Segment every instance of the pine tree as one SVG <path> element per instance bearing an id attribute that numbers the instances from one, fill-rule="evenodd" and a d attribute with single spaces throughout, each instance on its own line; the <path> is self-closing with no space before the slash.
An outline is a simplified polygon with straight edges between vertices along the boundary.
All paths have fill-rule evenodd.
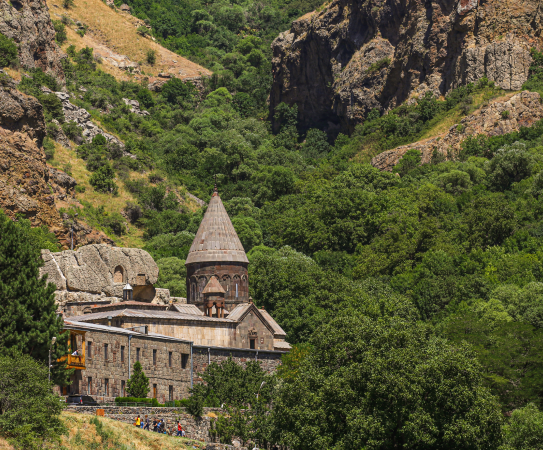
<path id="1" fill-rule="evenodd" d="M 126 390 L 130 397 L 141 398 L 146 398 L 150 390 L 149 385 L 149 380 L 144 373 L 142 369 L 141 365 L 138 360 L 133 367 L 133 375 L 127 380 L 126 385 Z"/>
<path id="2" fill-rule="evenodd" d="M 47 364 L 52 337 L 57 337 L 57 342 L 53 348 L 52 361 L 55 361 L 52 370 L 52 381 L 65 385 L 69 372 L 65 370 L 66 363 L 56 363 L 56 359 L 66 354 L 68 333 L 61 335 L 63 328 L 63 318 L 57 317 L 54 295 L 55 285 L 47 282 L 46 276 L 39 278 L 39 269 L 43 264 L 39 249 L 31 243 L 36 241 L 30 237 L 27 228 L 11 220 L 0 209 L 0 355 L 26 354 Z"/>

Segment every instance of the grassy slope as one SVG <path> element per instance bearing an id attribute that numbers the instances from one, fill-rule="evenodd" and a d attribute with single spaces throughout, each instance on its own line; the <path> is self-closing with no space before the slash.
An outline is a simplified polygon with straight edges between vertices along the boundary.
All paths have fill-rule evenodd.
<path id="1" fill-rule="evenodd" d="M 86 46 L 93 47 L 96 53 L 111 51 L 128 57 L 131 61 L 139 63 L 146 76 L 150 77 L 151 82 L 160 72 L 167 72 L 180 78 L 195 77 L 201 74 L 211 74 L 208 70 L 166 49 L 149 38 L 143 37 L 137 33 L 137 27 L 143 24 L 140 20 L 128 14 L 117 12 L 100 0 L 75 0 L 74 6 L 69 9 L 62 8 L 62 0 L 47 0 L 52 20 L 60 20 L 63 15 L 68 17 L 74 21 L 79 21 L 88 26 L 85 36 L 81 37 L 76 33 L 73 25 L 67 26 L 68 42 L 63 45 L 64 49 L 73 44 L 78 50 Z M 119 69 L 104 61 L 103 70 L 122 80 L 132 79 L 137 80 L 144 76 L 134 76 L 125 71 Z M 151 66 L 145 61 L 148 50 L 156 50 L 157 62 Z"/>
<path id="2" fill-rule="evenodd" d="M 124 448 L 128 450 L 167 450 L 197 448 L 205 448 L 205 444 L 197 441 L 163 435 L 138 429 L 132 425 L 101 417 L 97 419 L 103 424 L 103 430 L 101 434 L 95 425 L 89 422 L 93 416 L 64 412 L 62 417 L 68 430 L 68 436 L 63 436 L 63 445 L 72 450 L 83 450 L 91 448 Z M 104 435 L 110 435 L 109 439 L 104 443 Z"/>
<path id="3" fill-rule="evenodd" d="M 97 418 L 102 424 L 102 430 L 98 430 L 95 424 L 91 423 L 93 416 L 67 412 L 63 412 L 61 416 L 67 429 L 67 435 L 63 436 L 60 449 L 65 450 L 86 450 L 90 449 L 97 450 L 108 449 L 131 450 L 183 450 L 197 448 L 204 449 L 206 444 L 194 440 L 163 435 L 138 429 L 132 425 L 101 417 Z M 0 437 L 0 450 L 16 450 L 6 440 Z"/>

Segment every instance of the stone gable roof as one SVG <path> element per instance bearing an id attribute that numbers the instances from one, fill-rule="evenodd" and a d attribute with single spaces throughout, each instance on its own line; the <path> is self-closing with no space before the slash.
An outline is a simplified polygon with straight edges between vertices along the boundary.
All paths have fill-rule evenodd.
<path id="1" fill-rule="evenodd" d="M 185 264 L 208 262 L 239 262 L 248 264 L 248 260 L 242 245 L 220 198 L 216 190 L 211 199 L 207 210 L 204 216 L 191 247 Z"/>
<path id="2" fill-rule="evenodd" d="M 205 287 L 203 291 L 203 294 L 211 294 L 220 293 L 224 294 L 226 292 L 225 291 L 220 284 L 218 280 L 214 275 L 210 280 Z"/>

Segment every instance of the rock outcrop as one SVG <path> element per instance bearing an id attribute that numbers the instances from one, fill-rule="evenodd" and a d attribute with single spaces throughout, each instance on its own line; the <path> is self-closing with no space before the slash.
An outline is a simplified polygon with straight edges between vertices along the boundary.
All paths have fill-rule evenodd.
<path id="1" fill-rule="evenodd" d="M 94 137 L 99 134 L 103 135 L 108 142 L 116 143 L 119 147 L 124 148 L 124 143 L 116 137 L 104 131 L 92 122 L 90 113 L 89 113 L 83 108 L 81 108 L 71 103 L 69 94 L 61 92 L 55 92 L 55 95 L 61 100 L 66 122 L 74 122 L 82 129 L 83 139 L 87 142 L 91 142 Z"/>
<path id="2" fill-rule="evenodd" d="M 140 105 L 138 101 L 136 100 L 132 100 L 124 98 L 122 99 L 126 105 L 130 107 L 130 111 L 135 114 L 142 116 L 148 116 L 151 114 L 147 111 L 143 110 L 140 109 Z"/>
<path id="3" fill-rule="evenodd" d="M 441 96 L 462 83 L 477 81 L 485 75 L 504 89 L 518 90 L 527 78 L 531 60 L 529 49 L 541 45 L 542 13 L 539 0 L 520 0 L 513 2 L 466 0 L 445 0 L 438 2 L 387 0 L 333 0 L 323 11 L 310 13 L 293 22 L 290 30 L 283 33 L 273 42 L 273 84 L 270 96 L 270 113 L 281 102 L 298 105 L 299 120 L 302 127 L 318 127 L 333 132 L 350 131 L 361 122 L 372 108 L 387 110 L 400 104 L 414 95 L 419 95 L 429 90 Z"/>
<path id="4" fill-rule="evenodd" d="M 75 251 L 67 250 L 56 254 L 44 249 L 41 254 L 46 264 L 41 268 L 42 274 L 47 273 L 50 281 L 55 283 L 58 290 L 80 291 L 92 294 L 97 294 L 115 297 L 122 297 L 123 286 L 127 283 L 131 284 L 134 288 L 152 285 L 156 283 L 158 278 L 158 267 L 151 256 L 145 251 L 140 249 L 112 247 L 105 244 L 86 245 Z"/>
<path id="5" fill-rule="evenodd" d="M 17 43 L 19 50 L 19 61 L 24 67 L 33 68 L 40 68 L 45 72 L 51 74 L 60 81 L 65 81 L 61 61 L 65 56 L 55 41 L 55 32 L 45 0 L 13 0 L 0 2 L 0 33 L 12 39 Z"/>
<path id="6" fill-rule="evenodd" d="M 169 304 L 171 299 L 168 289 L 155 289 L 153 285 L 157 282 L 159 270 L 157 265 L 149 253 L 141 249 L 113 247 L 105 244 L 85 245 L 76 251 L 68 251 L 53 253 L 48 250 L 42 250 L 42 258 L 45 264 L 40 270 L 40 277 L 47 273 L 48 281 L 56 285 L 57 290 L 55 294 L 59 309 L 67 315 L 76 315 L 84 313 L 85 309 L 96 303 L 114 303 L 122 301 L 123 287 L 128 283 L 133 287 L 133 300 L 151 302 L 161 304 Z"/>
<path id="7" fill-rule="evenodd" d="M 466 138 L 480 134 L 495 136 L 517 131 L 522 127 L 528 127 L 543 118 L 543 107 L 540 94 L 532 92 L 525 91 L 518 94 L 512 94 L 504 99 L 497 99 L 474 113 L 462 119 L 460 123 L 451 127 L 447 133 L 438 136 L 383 152 L 372 159 L 371 164 L 379 169 L 391 171 L 408 150 L 415 149 L 421 151 L 421 163 L 429 163 L 435 150 L 446 158 L 455 158 L 461 149 L 461 144 Z"/>
<path id="8" fill-rule="evenodd" d="M 60 229 L 62 225 L 58 212 L 55 207 L 55 199 L 52 183 L 41 144 L 45 135 L 45 123 L 41 104 L 35 98 L 21 93 L 15 89 L 15 84 L 6 76 L 2 74 L 0 80 L 0 139 L 0 207 L 7 215 L 13 219 L 19 214 L 29 219 L 33 226 L 46 225 L 54 231 Z"/>

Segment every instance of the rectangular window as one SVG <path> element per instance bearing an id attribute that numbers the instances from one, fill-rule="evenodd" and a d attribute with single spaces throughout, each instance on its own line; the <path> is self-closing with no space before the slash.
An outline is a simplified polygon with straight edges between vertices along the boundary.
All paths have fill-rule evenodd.
<path id="1" fill-rule="evenodd" d="M 169 401 L 173 401 L 173 386 L 170 385 L 169 388 Z"/>
<path id="2" fill-rule="evenodd" d="M 156 365 L 157 363 L 157 351 L 155 348 L 153 351 L 153 365 Z"/>
<path id="3" fill-rule="evenodd" d="M 121 363 L 124 363 L 124 353 L 125 347 L 123 346 L 121 346 Z"/>
<path id="4" fill-rule="evenodd" d="M 140 348 L 136 348 L 136 361 L 140 361 Z"/>
<path id="5" fill-rule="evenodd" d="M 106 362 L 108 359 L 108 344 L 104 344 L 104 358 Z"/>
<path id="6" fill-rule="evenodd" d="M 105 396 L 109 396 L 109 380 L 110 379 L 106 378 L 104 380 L 104 392 Z"/>
<path id="7" fill-rule="evenodd" d="M 88 384 L 87 389 L 88 395 L 92 395 L 92 377 L 88 377 Z"/>
<path id="8" fill-rule="evenodd" d="M 121 380 L 121 397 L 125 397 L 126 396 L 125 393 L 125 381 L 123 380 Z"/>
<path id="9" fill-rule="evenodd" d="M 88 341 L 87 344 L 87 352 L 86 357 L 88 358 L 92 358 L 92 342 Z"/>
<path id="10" fill-rule="evenodd" d="M 157 398 L 157 384 L 153 384 L 153 398 Z"/>
<path id="11" fill-rule="evenodd" d="M 250 339 L 250 349 L 255 349 L 255 339 Z"/>
<path id="12" fill-rule="evenodd" d="M 169 367 L 172 367 L 172 352 L 169 352 Z"/>
<path id="13" fill-rule="evenodd" d="M 187 367 L 188 360 L 189 358 L 189 354 L 183 354 L 185 353 L 181 354 L 181 365 L 182 369 L 186 369 Z"/>

